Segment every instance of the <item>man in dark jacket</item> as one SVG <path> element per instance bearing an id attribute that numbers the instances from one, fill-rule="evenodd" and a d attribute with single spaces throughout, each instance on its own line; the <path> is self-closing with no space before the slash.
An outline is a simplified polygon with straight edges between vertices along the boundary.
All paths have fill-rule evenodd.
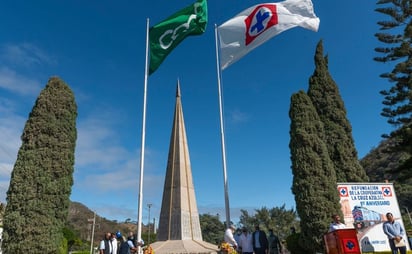
<path id="1" fill-rule="evenodd" d="M 119 239 L 120 241 L 119 251 L 118 254 L 129 254 L 131 253 L 129 244 L 127 243 L 127 239 L 123 236 Z"/>
<path id="2" fill-rule="evenodd" d="M 268 239 L 269 245 L 268 250 L 269 248 L 269 254 L 278 254 L 282 253 L 282 246 L 278 237 L 278 236 L 275 235 L 272 229 L 269 229 L 269 234 Z"/>
<path id="3" fill-rule="evenodd" d="M 255 254 L 267 254 L 268 246 L 268 242 L 267 237 L 264 231 L 261 231 L 258 225 L 255 228 L 255 230 L 252 235 L 252 241 L 253 247 Z"/>

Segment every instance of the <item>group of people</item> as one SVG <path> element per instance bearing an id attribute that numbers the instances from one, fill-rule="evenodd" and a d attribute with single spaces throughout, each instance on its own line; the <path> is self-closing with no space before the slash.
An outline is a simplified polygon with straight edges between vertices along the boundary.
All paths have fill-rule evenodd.
<path id="1" fill-rule="evenodd" d="M 405 235 L 405 231 L 399 221 L 395 220 L 392 213 L 388 212 L 386 215 L 386 220 L 383 224 L 383 233 L 387 236 L 392 253 L 393 254 L 398 254 L 398 250 L 402 254 L 406 254 L 406 246 Z M 340 229 L 346 228 L 345 224 L 342 223 L 338 214 L 334 214 L 332 217 L 332 223 L 330 224 L 329 231 L 330 232 Z"/>
<path id="2" fill-rule="evenodd" d="M 240 253 L 247 254 L 278 254 L 282 253 L 282 245 L 278 237 L 274 233 L 272 229 L 269 229 L 269 235 L 267 236 L 265 232 L 261 230 L 259 226 L 257 225 L 254 232 L 252 233 L 249 232 L 246 227 L 243 227 L 240 234 L 235 234 L 236 227 L 232 224 L 225 232 L 224 241 L 232 246 L 236 250 Z"/>
<path id="3" fill-rule="evenodd" d="M 137 253 L 139 246 L 143 246 L 144 244 L 143 240 L 136 241 L 133 232 L 129 232 L 127 238 L 119 232 L 113 233 L 109 232 L 105 233 L 104 237 L 101 241 L 99 247 L 99 254 L 128 254 Z"/>

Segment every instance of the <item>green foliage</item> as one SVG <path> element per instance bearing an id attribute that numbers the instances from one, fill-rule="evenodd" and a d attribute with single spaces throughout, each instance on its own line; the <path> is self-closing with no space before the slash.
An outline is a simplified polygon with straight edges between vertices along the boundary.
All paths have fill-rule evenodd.
<path id="1" fill-rule="evenodd" d="M 352 135 L 352 127 L 346 116 L 346 110 L 337 85 L 329 73 L 327 57 L 323 57 L 323 44 L 321 40 L 317 46 L 315 56 L 315 70 L 309 81 L 309 88 L 307 93 L 311 100 L 324 126 L 325 134 L 323 138 L 326 144 L 330 158 L 335 168 L 336 176 L 338 182 L 367 182 L 368 178 L 365 171 L 359 163 Z"/>
<path id="2" fill-rule="evenodd" d="M 74 152 L 77 135 L 76 126 L 77 108 L 72 91 L 63 81 L 58 78 L 52 77 L 39 95 L 26 123 L 21 139 L 22 143 L 12 173 L 9 188 L 7 192 L 7 205 L 4 217 L 4 229 L 2 249 L 4 254 L 25 253 L 33 253 L 33 249 L 38 253 L 59 253 L 63 244 L 63 235 L 62 230 L 66 221 L 70 202 L 69 198 L 73 181 Z"/>
<path id="3" fill-rule="evenodd" d="M 405 160 L 410 159 L 410 155 L 405 152 L 397 151 L 399 152 L 393 151 L 389 152 L 393 142 L 392 137 L 381 142 L 378 147 L 371 150 L 361 161 L 362 166 L 364 167 L 369 177 L 372 182 L 384 182 L 386 181 L 393 182 L 395 189 L 400 209 L 403 214 L 406 214 L 406 208 L 410 211 L 412 211 L 412 178 L 405 175 L 403 171 L 395 171 Z M 409 219 L 403 221 L 406 222 L 405 227 L 409 228 Z"/>
<path id="4" fill-rule="evenodd" d="M 322 239 L 323 234 L 327 232 L 331 214 L 341 214 L 339 199 L 336 187 L 336 182 L 363 182 L 368 181 L 368 176 L 358 160 L 352 134 L 352 128 L 346 116 L 346 110 L 338 88 L 331 76 L 328 69 L 328 59 L 323 54 L 323 44 L 321 40 L 317 46 L 315 56 L 315 70 L 309 81 L 309 88 L 307 94 L 302 91 L 292 95 L 289 114 L 291 121 L 290 136 L 291 140 L 289 145 L 291 152 L 293 179 L 292 191 L 295 196 L 296 206 L 300 219 L 301 232 L 298 237 L 300 246 L 304 248 L 307 253 L 322 252 L 324 247 Z"/>
<path id="5" fill-rule="evenodd" d="M 290 144 L 293 179 L 292 191 L 295 196 L 296 208 L 301 220 L 300 224 L 301 228 L 300 242 L 302 247 L 306 249 L 307 253 L 322 252 L 324 248 L 322 238 L 323 234 L 327 232 L 331 214 L 337 213 L 341 214 L 338 193 L 336 189 L 336 176 L 333 164 L 330 159 L 325 141 L 325 136 L 324 127 L 309 97 L 302 91 L 291 96 L 291 104 L 289 114 L 291 120 L 290 137 Z"/>
<path id="6" fill-rule="evenodd" d="M 296 233 L 290 235 L 286 238 L 287 248 L 291 254 L 307 254 L 307 251 L 299 245 L 299 243 L 300 233 Z"/>
<path id="7" fill-rule="evenodd" d="M 254 216 L 250 216 L 246 210 L 241 210 L 240 224 L 246 227 L 249 231 L 253 231 L 255 225 L 259 224 L 261 229 L 267 232 L 269 229 L 273 229 L 274 233 L 281 239 L 285 239 L 290 233 L 290 227 L 299 228 L 299 222 L 297 218 L 297 212 L 293 209 L 287 210 L 284 204 L 280 207 L 269 208 L 263 207 L 260 209 L 256 209 Z"/>
<path id="8" fill-rule="evenodd" d="M 81 247 L 83 244 L 82 240 L 79 238 L 79 234 L 77 233 L 73 230 L 66 226 L 66 227 L 63 228 L 63 233 L 64 237 L 67 242 L 67 250 L 69 251 L 73 250 L 74 247 Z"/>
<path id="9" fill-rule="evenodd" d="M 153 225 L 151 225 L 151 229 L 152 229 L 150 233 L 150 242 L 149 239 L 148 231 L 143 232 L 141 233 L 141 237 L 145 243 L 146 244 L 147 244 L 151 243 L 156 242 L 157 236 L 157 234 L 154 234 L 153 231 Z"/>
<path id="10" fill-rule="evenodd" d="M 239 220 L 240 218 L 240 224 L 248 229 L 248 231 L 252 232 L 253 229 L 254 231 L 254 226 L 258 224 L 260 225 L 260 221 L 254 216 L 248 214 L 250 213 L 246 210 L 242 209 L 240 210 L 241 214 Z"/>
<path id="11" fill-rule="evenodd" d="M 204 215 L 199 215 L 200 225 L 202 233 L 203 240 L 210 243 L 218 245 L 222 242 L 225 229 L 225 224 L 220 221 L 218 215 L 202 214 Z"/>
<path id="12" fill-rule="evenodd" d="M 380 92 L 384 98 L 383 103 L 382 116 L 386 117 L 389 124 L 393 125 L 396 129 L 384 137 L 391 137 L 394 143 L 389 151 L 402 151 L 412 156 L 412 88 L 411 84 L 412 80 L 412 49 L 411 45 L 412 41 L 412 1 L 387 0 L 389 1 L 380 1 L 377 3 L 380 7 L 375 10 L 385 15 L 390 20 L 378 21 L 381 31 L 375 34 L 376 37 L 383 45 L 374 49 L 380 55 L 373 60 L 381 62 L 393 69 L 389 72 L 381 74 L 380 77 L 384 78 L 391 84 L 390 88 Z M 402 171 L 406 174 L 408 178 L 412 178 L 412 173 L 410 169 L 412 165 L 412 157 L 402 163 L 397 170 Z M 390 65 L 386 64 L 389 62 L 393 63 Z"/>
<path id="13" fill-rule="evenodd" d="M 58 253 L 60 254 L 64 254 L 68 253 L 68 243 L 67 239 L 64 238 L 62 241 L 62 243 L 60 247 L 59 246 L 59 250 Z"/>

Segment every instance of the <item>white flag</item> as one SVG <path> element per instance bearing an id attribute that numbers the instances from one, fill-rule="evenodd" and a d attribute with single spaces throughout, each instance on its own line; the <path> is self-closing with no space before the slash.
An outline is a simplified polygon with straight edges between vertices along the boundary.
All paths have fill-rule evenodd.
<path id="1" fill-rule="evenodd" d="M 238 60 L 252 50 L 278 34 L 288 29 L 298 26 L 315 31 L 315 33 L 318 29 L 320 20 L 314 12 L 311 0 L 288 0 L 278 3 L 265 3 L 256 5 L 245 10 L 240 13 L 233 18 L 227 21 L 218 27 L 220 46 L 220 65 L 222 70 Z"/>

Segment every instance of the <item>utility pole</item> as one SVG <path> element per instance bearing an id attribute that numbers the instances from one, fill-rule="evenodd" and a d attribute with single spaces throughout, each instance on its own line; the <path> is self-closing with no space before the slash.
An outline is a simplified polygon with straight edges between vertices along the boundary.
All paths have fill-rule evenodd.
<path id="1" fill-rule="evenodd" d="M 148 205 L 147 203 L 148 209 L 148 245 L 150 245 L 150 210 L 152 205 L 150 202 Z"/>
<path id="2" fill-rule="evenodd" d="M 153 232 L 155 235 L 157 233 L 156 228 L 156 220 L 157 219 L 153 218 L 153 223 L 154 227 Z"/>
<path id="3" fill-rule="evenodd" d="M 91 254 L 93 254 L 93 245 L 94 239 L 95 223 L 96 214 L 94 211 L 94 215 L 92 220 L 93 222 L 92 227 L 91 238 L 90 253 Z"/>

